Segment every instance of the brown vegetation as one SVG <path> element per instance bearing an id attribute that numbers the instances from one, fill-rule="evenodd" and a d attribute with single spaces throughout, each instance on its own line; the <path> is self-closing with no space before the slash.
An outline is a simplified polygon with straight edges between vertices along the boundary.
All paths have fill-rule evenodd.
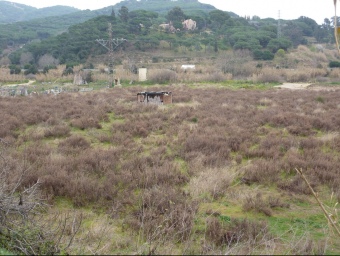
<path id="1" fill-rule="evenodd" d="M 40 180 L 43 195 L 52 205 L 57 197 L 68 198 L 75 207 L 94 207 L 103 209 L 110 218 L 124 220 L 123 226 L 139 239 L 150 245 L 148 253 L 162 253 L 162 246 L 172 243 L 192 244 L 189 249 L 197 253 L 217 253 L 227 246 L 250 242 L 254 245 L 273 238 L 265 222 L 236 219 L 227 224 L 214 217 L 206 218 L 205 232 L 197 226 L 197 218 L 201 214 L 199 206 L 203 202 L 208 203 L 215 200 L 228 201 L 227 191 L 236 181 L 247 187 L 254 185 L 275 186 L 279 193 L 286 193 L 287 198 L 270 197 L 256 193 L 244 198 L 241 203 L 243 212 L 275 217 L 277 209 L 290 209 L 286 198 L 294 199 L 311 193 L 295 172 L 295 168 L 302 168 L 316 191 L 320 188 L 326 187 L 340 195 L 339 159 L 340 139 L 339 91 L 289 91 L 273 89 L 269 90 L 231 90 L 219 87 L 198 87 L 193 89 L 186 86 L 161 87 L 151 89 L 174 91 L 174 104 L 164 107 L 138 105 L 135 101 L 135 93 L 146 88 L 118 88 L 85 94 L 63 94 L 53 97 L 42 95 L 36 97 L 2 98 L 0 102 L 0 138 L 16 148 L 9 157 L 14 159 L 23 158 L 32 169 L 23 179 L 23 187 Z M 193 236 L 206 237 L 203 248 L 197 251 Z"/>

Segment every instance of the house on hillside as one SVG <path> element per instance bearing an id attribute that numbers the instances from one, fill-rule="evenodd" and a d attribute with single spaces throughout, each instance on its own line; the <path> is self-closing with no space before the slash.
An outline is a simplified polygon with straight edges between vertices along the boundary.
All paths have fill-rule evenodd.
<path id="1" fill-rule="evenodd" d="M 175 33 L 177 31 L 175 27 L 173 25 L 172 21 L 168 22 L 170 23 L 161 24 L 158 26 L 162 29 L 160 30 L 163 30 L 167 32 Z"/>
<path id="2" fill-rule="evenodd" d="M 187 19 L 189 20 L 184 20 L 182 23 L 184 31 L 185 30 L 195 30 L 196 28 L 196 21 L 195 21 L 191 19 Z"/>

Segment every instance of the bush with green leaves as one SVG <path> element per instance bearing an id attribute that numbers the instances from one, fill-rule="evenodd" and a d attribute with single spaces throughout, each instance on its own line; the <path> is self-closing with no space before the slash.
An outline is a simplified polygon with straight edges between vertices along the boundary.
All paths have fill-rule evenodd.
<path id="1" fill-rule="evenodd" d="M 329 67 L 332 68 L 339 68 L 340 66 L 340 62 L 338 61 L 330 61 L 329 63 Z"/>

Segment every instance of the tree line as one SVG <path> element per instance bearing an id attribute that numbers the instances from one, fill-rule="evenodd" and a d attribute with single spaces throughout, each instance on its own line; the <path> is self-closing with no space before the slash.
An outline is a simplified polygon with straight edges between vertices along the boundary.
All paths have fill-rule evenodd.
<path id="1" fill-rule="evenodd" d="M 130 11 L 126 6 L 122 6 L 116 14 L 113 8 L 110 15 L 102 15 L 72 26 L 67 31 L 56 36 L 47 36 L 40 35 L 40 40 L 33 40 L 22 48 L 8 55 L 12 66 L 33 67 L 32 72 L 37 72 L 38 68 L 52 67 L 56 64 L 66 64 L 70 66 L 80 64 L 85 64 L 90 56 L 105 54 L 107 50 L 96 43 L 96 39 L 109 40 L 108 23 L 112 23 L 112 34 L 114 38 L 123 38 L 128 39 L 126 43 L 117 48 L 132 51 L 147 51 L 159 48 L 162 41 L 168 42 L 169 50 L 175 51 L 180 48 L 190 51 L 215 51 L 233 49 L 245 49 L 251 51 L 255 60 L 272 60 L 276 52 L 281 49 L 285 50 L 303 44 L 308 44 L 307 37 L 314 38 L 317 43 L 334 43 L 333 34 L 333 22 L 327 18 L 322 25 L 318 25 L 314 20 L 303 16 L 295 20 L 282 21 L 281 34 L 278 34 L 278 28 L 276 19 L 261 19 L 257 16 L 251 17 L 233 17 L 227 12 L 219 10 L 214 10 L 207 13 L 197 12 L 188 15 L 179 7 L 175 7 L 163 15 L 151 11 L 143 10 Z M 183 31 L 181 22 L 186 19 L 196 20 L 196 29 L 192 31 Z M 159 24 L 171 22 L 177 30 L 175 34 L 160 30 Z"/>

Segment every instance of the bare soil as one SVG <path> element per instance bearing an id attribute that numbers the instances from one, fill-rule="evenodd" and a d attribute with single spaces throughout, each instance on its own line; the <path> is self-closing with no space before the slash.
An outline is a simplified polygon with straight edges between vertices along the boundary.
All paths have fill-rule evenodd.
<path id="1" fill-rule="evenodd" d="M 340 88 L 340 87 L 336 86 L 329 86 L 321 85 L 310 83 L 284 83 L 281 85 L 275 86 L 275 88 L 283 89 L 298 90 L 304 90 L 308 89 L 309 90 L 320 91 L 324 90 L 325 91 L 332 91 L 339 90 Z"/>

